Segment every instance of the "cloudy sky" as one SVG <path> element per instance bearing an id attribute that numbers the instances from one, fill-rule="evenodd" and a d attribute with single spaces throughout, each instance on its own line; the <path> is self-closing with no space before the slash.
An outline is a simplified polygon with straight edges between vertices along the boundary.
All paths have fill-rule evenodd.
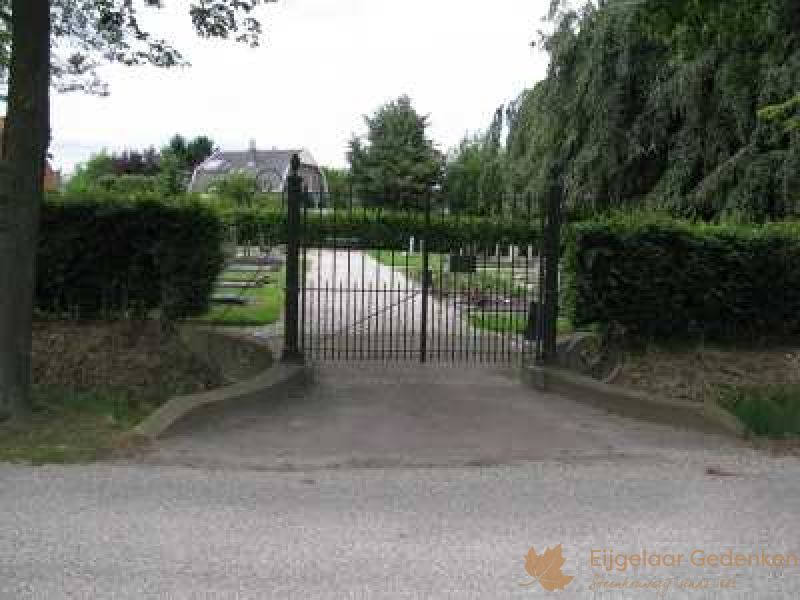
<path id="1" fill-rule="evenodd" d="M 409 94 L 420 112 L 431 115 L 431 135 L 443 150 L 457 143 L 466 132 L 485 128 L 497 106 L 512 99 L 544 75 L 547 57 L 530 47 L 550 0 L 286 0 L 262 8 L 260 14 L 267 33 L 263 45 L 257 49 L 197 39 L 185 14 L 186 0 L 166 0 L 167 8 L 149 19 L 150 27 L 166 35 L 192 61 L 192 68 L 167 70 L 149 68 L 105 67 L 101 74 L 111 84 L 111 97 L 95 98 L 75 94 L 53 97 L 53 152 L 55 165 L 68 171 L 96 151 L 163 145 L 173 133 L 210 135 L 222 149 L 244 149 L 253 138 L 259 147 L 307 147 L 323 165 L 344 166 L 347 142 L 353 133 L 363 133 L 363 115 L 401 94 Z"/>

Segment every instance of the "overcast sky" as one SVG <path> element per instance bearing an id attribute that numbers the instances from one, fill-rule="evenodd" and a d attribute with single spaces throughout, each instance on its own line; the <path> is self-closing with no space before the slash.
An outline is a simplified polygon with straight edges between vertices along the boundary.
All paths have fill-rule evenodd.
<path id="1" fill-rule="evenodd" d="M 167 35 L 192 63 L 192 68 L 163 70 L 147 67 L 105 67 L 101 73 L 111 87 L 111 97 L 94 98 L 78 94 L 56 95 L 53 100 L 53 163 L 66 171 L 101 149 L 160 147 L 177 131 L 187 136 L 207 134 L 223 149 L 245 149 L 252 138 L 260 148 L 308 148 L 321 164 L 344 167 L 347 142 L 353 133 L 364 133 L 363 116 L 389 100 L 408 93 L 419 111 L 431 116 L 430 134 L 443 151 L 459 142 L 463 134 L 485 128 L 497 106 L 510 100 L 545 75 L 547 57 L 530 47 L 550 0 L 283 0 L 260 9 L 266 35 L 262 47 L 253 50 L 231 43 L 198 40 L 184 11 L 188 0 L 166 0 L 167 8 L 149 23 Z"/>

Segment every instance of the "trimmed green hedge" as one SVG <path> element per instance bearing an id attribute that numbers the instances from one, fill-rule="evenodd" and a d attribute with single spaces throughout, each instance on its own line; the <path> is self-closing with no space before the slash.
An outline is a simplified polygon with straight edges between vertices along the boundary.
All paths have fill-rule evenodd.
<path id="1" fill-rule="evenodd" d="M 425 236 L 432 251 L 444 252 L 461 245 L 474 245 L 492 247 L 496 244 L 537 244 L 540 236 L 540 226 L 536 220 L 453 216 L 434 211 L 427 224 L 423 213 L 354 208 L 356 209 L 324 213 L 310 211 L 304 215 L 304 242 L 310 246 L 333 238 L 357 240 L 360 247 L 368 248 L 403 249 L 407 247 L 409 238 Z M 278 243 L 286 240 L 286 215 L 278 211 L 260 209 L 220 210 L 220 216 L 227 225 L 235 226 L 240 244 L 257 244 L 264 240 Z"/>
<path id="2" fill-rule="evenodd" d="M 617 218 L 604 221 L 578 224 L 570 230 L 566 262 L 568 286 L 567 304 L 576 325 L 621 323 L 633 336 L 649 339 L 704 338 L 729 341 L 750 341 L 766 337 L 784 337 L 800 334 L 800 223 L 787 223 L 753 227 L 691 225 L 672 222 L 639 222 L 634 218 Z"/>
<path id="3" fill-rule="evenodd" d="M 172 319 L 202 314 L 207 310 L 214 282 L 224 263 L 222 249 L 223 231 L 221 223 L 211 210 L 198 206 L 174 206 L 153 202 L 126 204 L 102 202 L 71 202 L 66 204 L 48 203 L 43 207 L 37 263 L 36 305 L 40 311 L 57 315 L 70 314 L 88 318 L 113 316 L 125 314 L 142 315 L 158 308 L 164 317 Z"/>

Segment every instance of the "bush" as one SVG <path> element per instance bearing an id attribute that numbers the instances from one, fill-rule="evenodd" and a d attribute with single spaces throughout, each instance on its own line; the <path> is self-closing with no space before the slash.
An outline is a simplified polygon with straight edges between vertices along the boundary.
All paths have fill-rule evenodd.
<path id="1" fill-rule="evenodd" d="M 788 223 L 753 227 L 695 225 L 664 221 L 641 222 L 638 218 L 619 218 L 579 224 L 571 230 L 567 253 L 568 307 L 576 325 L 598 323 L 623 325 L 632 336 L 649 339 L 703 338 L 722 341 L 751 341 L 768 337 L 785 337 L 800 334 L 800 224 Z"/>
<path id="2" fill-rule="evenodd" d="M 42 312 L 59 315 L 67 313 L 83 317 L 105 317 L 125 315 L 144 315 L 158 308 L 165 318 L 172 319 L 203 314 L 208 308 L 214 282 L 223 264 L 221 223 L 210 210 L 196 205 L 174 206 L 153 202 L 130 204 L 99 202 L 70 202 L 60 204 L 48 203 L 43 207 L 37 265 L 36 306 Z"/>
<path id="3" fill-rule="evenodd" d="M 423 212 L 385 210 L 366 208 L 356 208 L 352 210 L 331 211 L 327 212 L 309 211 L 303 217 L 305 223 L 303 230 L 308 245 L 323 243 L 332 238 L 354 240 L 363 248 L 406 249 L 410 236 L 420 240 L 424 235 L 432 252 L 447 252 L 459 246 L 482 247 L 493 249 L 496 244 L 537 245 L 540 235 L 540 226 L 535 219 L 520 219 L 514 220 L 501 218 L 453 216 L 434 212 L 427 223 Z M 286 213 L 278 210 L 260 209 L 223 210 L 218 212 L 225 223 L 236 228 L 239 243 L 257 245 L 264 239 L 275 244 L 286 240 Z"/>

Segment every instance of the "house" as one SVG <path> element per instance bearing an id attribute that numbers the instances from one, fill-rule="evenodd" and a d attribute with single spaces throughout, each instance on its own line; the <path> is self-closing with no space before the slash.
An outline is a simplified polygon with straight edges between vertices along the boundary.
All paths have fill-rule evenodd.
<path id="1" fill-rule="evenodd" d="M 304 183 L 304 190 L 312 194 L 327 193 L 327 184 L 324 174 L 308 150 L 259 150 L 252 141 L 248 151 L 216 151 L 195 169 L 189 187 L 189 191 L 204 193 L 210 190 L 218 179 L 237 173 L 247 174 L 256 179 L 262 193 L 286 191 L 287 180 L 290 173 L 291 157 L 297 153 L 301 162 L 300 173 Z"/>
<path id="2" fill-rule="evenodd" d="M 47 192 L 57 191 L 61 184 L 61 173 L 53 169 L 48 161 L 45 168 L 44 185 L 44 190 Z M 0 158 L 2 158 L 3 142 L 3 134 L 5 123 L 5 117 L 0 117 Z"/>

